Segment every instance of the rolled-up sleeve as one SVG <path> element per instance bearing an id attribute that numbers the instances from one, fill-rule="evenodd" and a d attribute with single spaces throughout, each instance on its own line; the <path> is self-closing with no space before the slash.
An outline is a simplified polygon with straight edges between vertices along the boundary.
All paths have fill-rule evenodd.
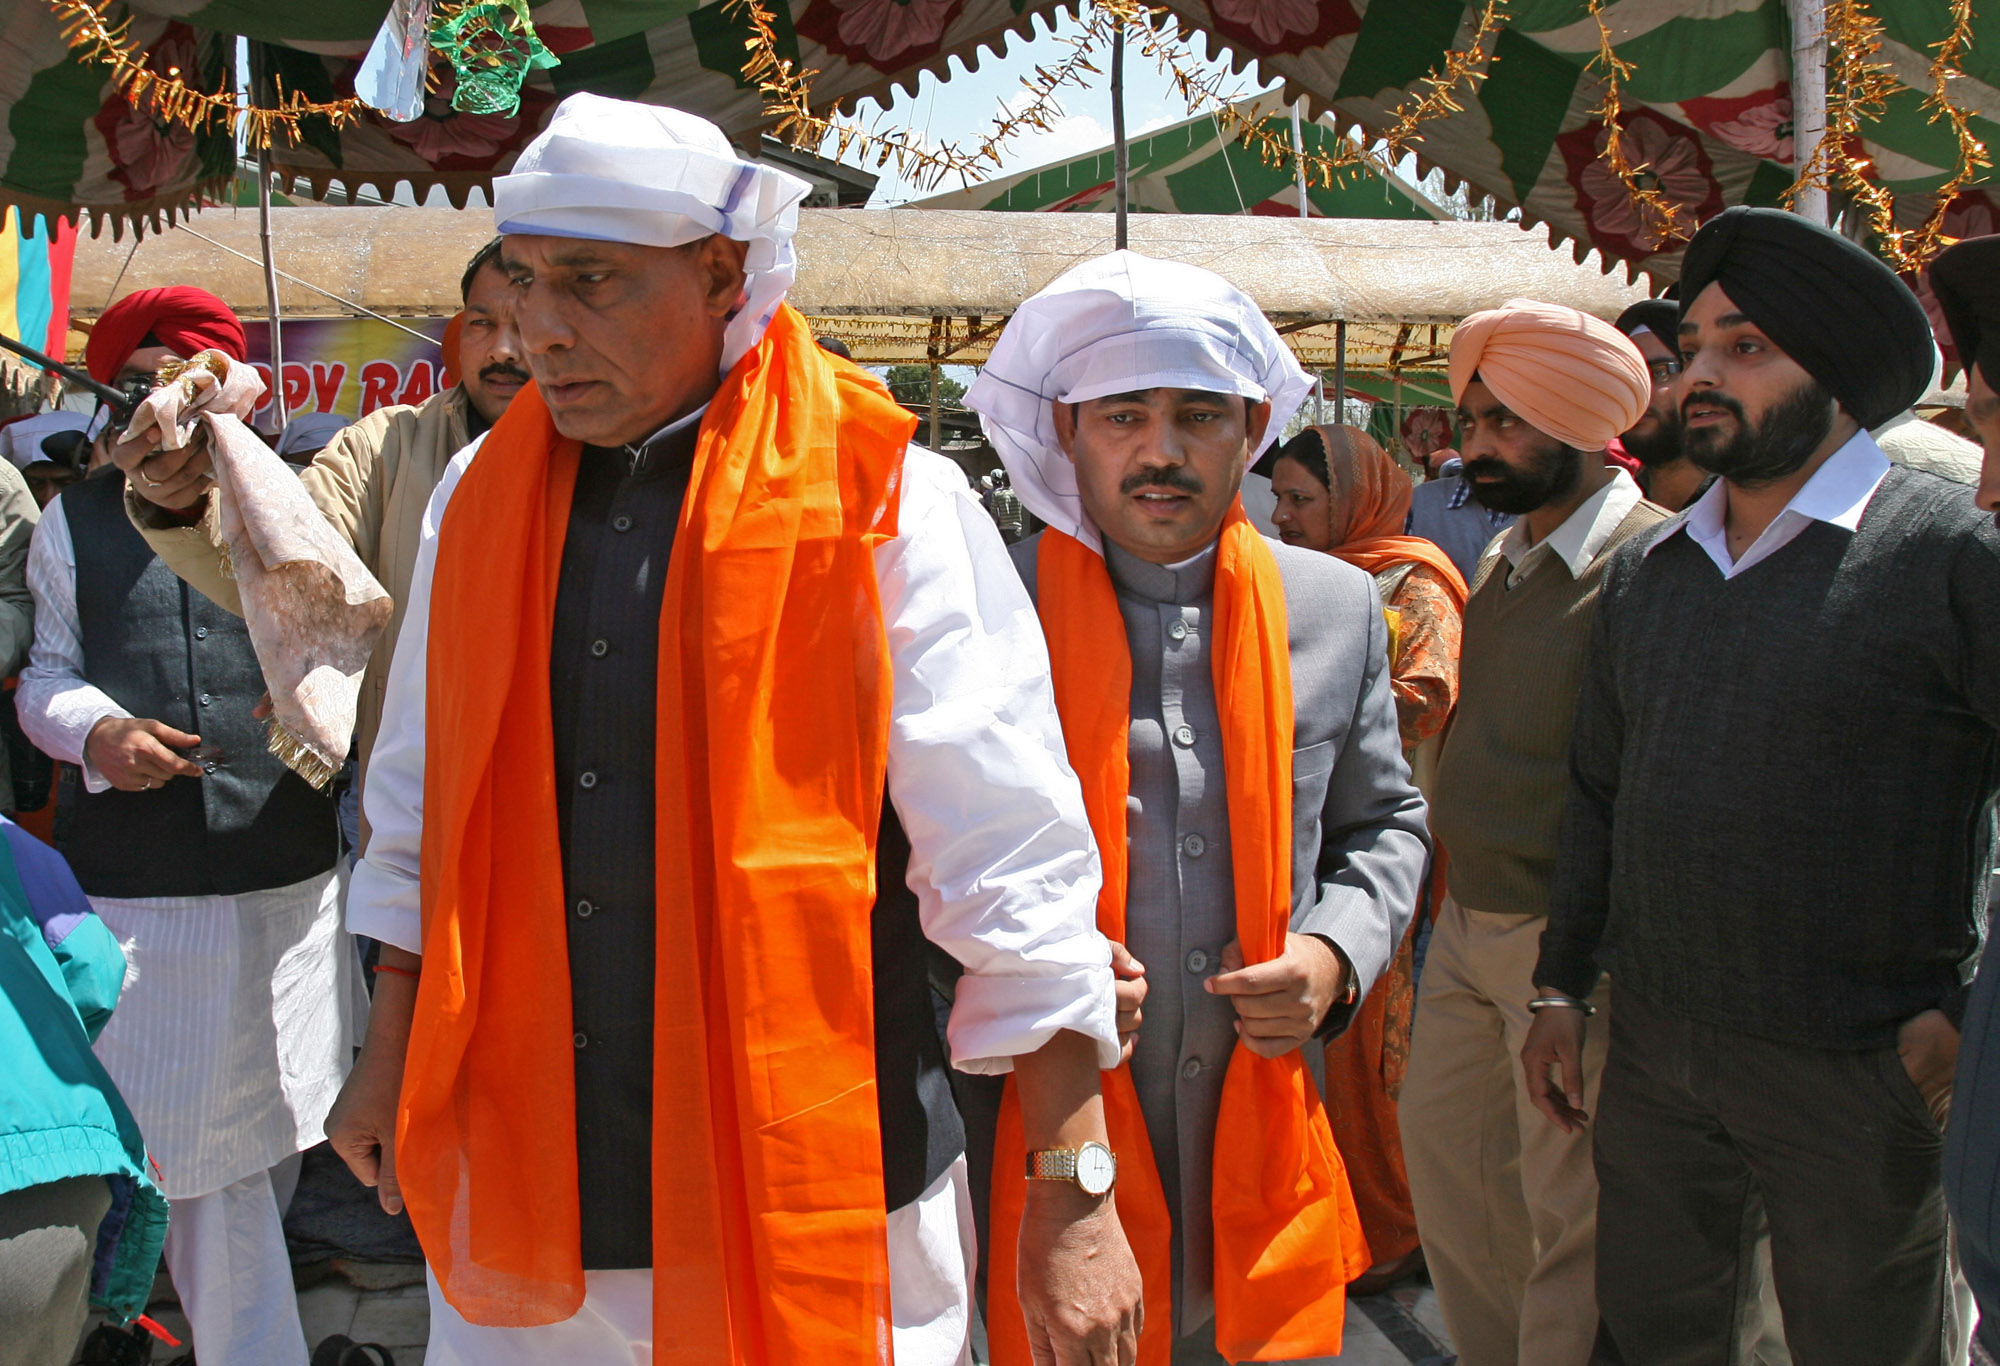
<path id="1" fill-rule="evenodd" d="M 423 934 L 420 879 L 425 762 L 428 624 L 439 526 L 450 498 L 481 442 L 475 441 L 452 460 L 426 508 L 401 629 L 386 687 L 381 725 L 370 758 L 361 801 L 370 836 L 349 886 L 346 920 L 350 933 L 371 937 L 421 955 Z"/>
<path id="2" fill-rule="evenodd" d="M 1038 619 L 996 529 L 953 465 L 914 447 L 906 463 L 899 536 L 877 548 L 876 565 L 895 678 L 888 770 L 890 796 L 913 848 L 908 873 L 927 937 L 963 965 L 947 1032 L 955 1067 L 970 1073 L 998 1074 L 1066 1028 L 1096 1041 L 1101 1067 L 1116 1066 L 1119 1051 L 1108 943 L 1094 926 L 1101 875 L 1078 781 L 1067 763 Z"/>

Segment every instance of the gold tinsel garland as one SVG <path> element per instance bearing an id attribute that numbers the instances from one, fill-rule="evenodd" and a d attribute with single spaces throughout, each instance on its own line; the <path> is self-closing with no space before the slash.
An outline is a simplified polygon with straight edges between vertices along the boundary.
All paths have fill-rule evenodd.
<path id="1" fill-rule="evenodd" d="M 1606 141 L 1598 157 L 1623 186 L 1645 232 L 1665 244 L 1691 239 L 1697 227 L 1692 214 L 1657 188 L 1645 186 L 1641 177 L 1649 168 L 1648 164 L 1631 165 L 1623 144 L 1622 83 L 1634 73 L 1634 64 L 1616 55 L 1608 24 L 1602 14 L 1604 0 L 1590 0 L 1589 12 L 1598 27 L 1599 51 L 1585 67 L 1585 72 L 1597 67 L 1605 84 L 1605 94 L 1594 114 L 1602 121 Z"/>
<path id="2" fill-rule="evenodd" d="M 1868 174 L 1870 160 L 1853 155 L 1848 144 L 1860 139 L 1862 124 L 1877 120 L 1900 85 L 1880 56 L 1884 31 L 1863 0 L 1831 0 L 1825 11 L 1829 59 L 1826 127 L 1819 143 L 1784 199 L 1788 205 L 1809 185 L 1845 190 L 1864 215 L 1883 255 L 1900 272 L 1918 271 L 1947 243 L 1941 229 L 1952 200 L 1990 161 L 1986 147 L 1971 133 L 1968 114 L 1949 100 L 1949 82 L 1962 74 L 1956 64 L 1971 39 L 1971 0 L 1951 0 L 1952 29 L 1938 44 L 1929 72 L 1933 87 L 1925 102 L 1933 122 L 1949 120 L 1957 139 L 1957 164 L 1951 177 L 1937 192 L 1933 210 L 1919 227 L 1906 229 L 1897 226 L 1894 194 Z"/>
<path id="3" fill-rule="evenodd" d="M 835 160 L 856 149 L 864 163 L 894 167 L 925 189 L 954 174 L 968 183 L 1002 164 L 1001 148 L 1025 130 L 1045 131 L 1060 114 L 1059 91 L 1084 87 L 1084 75 L 1100 72 L 1092 57 L 1128 32 L 1139 36 L 1141 57 L 1154 59 L 1193 114 L 1212 113 L 1223 133 L 1256 148 L 1268 164 L 1299 162 L 1312 182 L 1331 187 L 1346 170 L 1366 165 L 1388 171 L 1430 120 L 1463 110 L 1455 92 L 1482 77 L 1491 42 L 1504 22 L 1507 0 L 1485 0 L 1470 43 L 1452 51 L 1419 84 L 1420 90 L 1403 101 L 1372 150 L 1343 137 L 1332 152 L 1296 152 L 1288 140 L 1236 111 L 1234 97 L 1222 91 L 1225 74 L 1202 75 L 1189 69 L 1183 39 L 1169 34 L 1170 12 L 1139 0 L 1091 0 L 1079 17 L 1083 33 L 1059 39 L 1072 50 L 1060 63 L 1038 68 L 1023 83 L 1027 102 L 999 116 L 978 144 L 927 141 L 910 130 L 887 127 L 879 114 L 870 125 L 814 111 L 810 89 L 818 70 L 798 67 L 779 54 L 774 19 L 764 0 L 729 0 L 724 12 L 740 17 L 751 30 L 741 74 L 759 89 L 776 135 L 801 148 L 821 148 L 830 141 Z"/>
<path id="4" fill-rule="evenodd" d="M 298 143 L 300 119 L 324 116 L 337 128 L 353 123 L 366 105 L 355 96 L 330 102 L 308 100 L 295 90 L 288 94 L 274 76 L 278 104 L 270 108 L 240 104 L 233 89 L 211 92 L 192 87 L 180 76 L 155 73 L 130 39 L 130 16 L 113 24 L 92 0 L 47 0 L 61 26 L 62 38 L 81 60 L 110 66 L 114 85 L 133 107 L 156 119 L 195 130 L 223 122 L 233 129 L 240 123 L 252 149 L 269 147 L 275 130 L 282 129 L 289 142 Z"/>

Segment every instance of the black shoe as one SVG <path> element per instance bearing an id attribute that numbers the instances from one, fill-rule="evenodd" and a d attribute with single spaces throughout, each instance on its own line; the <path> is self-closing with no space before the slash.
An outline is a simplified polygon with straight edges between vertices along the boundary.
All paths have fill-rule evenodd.
<path id="1" fill-rule="evenodd" d="M 78 1366 L 151 1366 L 154 1338 L 139 1327 L 121 1328 L 106 1324 L 97 1329 L 85 1340 Z"/>
<path id="2" fill-rule="evenodd" d="M 336 1334 L 322 1341 L 313 1353 L 310 1366 L 395 1366 L 395 1359 L 389 1349 L 377 1343 L 358 1344 L 346 1336 Z"/>

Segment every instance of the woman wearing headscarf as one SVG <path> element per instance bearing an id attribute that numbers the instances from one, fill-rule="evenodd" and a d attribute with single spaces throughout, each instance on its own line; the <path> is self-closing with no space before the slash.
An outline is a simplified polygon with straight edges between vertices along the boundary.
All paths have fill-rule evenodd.
<path id="1" fill-rule="evenodd" d="M 1424 787 L 1458 692 L 1458 656 L 1466 583 L 1446 553 L 1427 540 L 1402 534 L 1411 501 L 1411 479 L 1369 435 L 1348 425 L 1309 426 L 1277 450 L 1268 470 L 1277 502 L 1272 520 L 1285 543 L 1329 553 L 1374 575 L 1390 622 L 1391 677 L 1402 742 L 1418 786 Z M 1396 1104 L 1409 1051 L 1414 993 L 1414 948 L 1422 916 L 1415 917 L 1383 981 L 1365 1002 L 1352 1027 L 1326 1047 L 1326 1104 L 1347 1169 L 1374 1264 L 1350 1288 L 1351 1295 L 1375 1294 L 1422 1269 L 1423 1259 L 1403 1158 Z"/>

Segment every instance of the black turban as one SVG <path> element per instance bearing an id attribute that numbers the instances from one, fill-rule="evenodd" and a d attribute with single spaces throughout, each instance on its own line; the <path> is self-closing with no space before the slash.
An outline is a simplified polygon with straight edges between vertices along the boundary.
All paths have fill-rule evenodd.
<path id="1" fill-rule="evenodd" d="M 1629 337 L 1642 329 L 1652 333 L 1659 341 L 1678 354 L 1677 336 L 1680 306 L 1675 299 L 1646 299 L 1630 306 L 1619 316 L 1614 325 L 1617 330 Z"/>
<path id="2" fill-rule="evenodd" d="M 1739 206 L 1727 210 L 1703 225 L 1687 248 L 1681 270 L 1682 313 L 1711 284 L 1716 284 L 1787 355 L 1824 387 L 1863 428 L 1873 428 L 1911 407 L 1926 391 L 1934 364 L 1932 331 L 1917 297 L 1885 263 L 1847 238 L 1782 210 Z"/>
<path id="3" fill-rule="evenodd" d="M 1970 369 L 1976 362 L 1988 386 L 2000 388 L 2000 234 L 1963 240 L 1936 256 L 1930 267 L 1931 286 L 1945 314 L 1961 366 Z"/>

